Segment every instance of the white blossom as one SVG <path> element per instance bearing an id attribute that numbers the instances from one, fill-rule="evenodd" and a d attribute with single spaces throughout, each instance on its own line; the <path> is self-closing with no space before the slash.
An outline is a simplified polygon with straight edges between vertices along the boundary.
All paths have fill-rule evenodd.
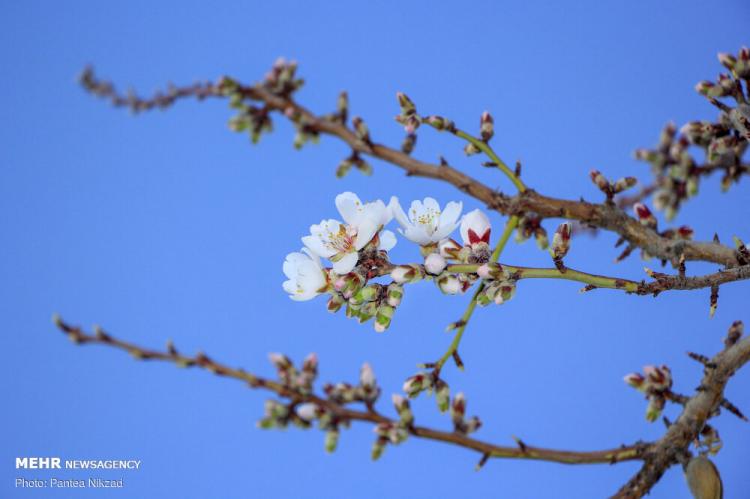
<path id="1" fill-rule="evenodd" d="M 307 248 L 303 248 L 301 252 L 295 252 L 288 254 L 283 265 L 283 271 L 288 280 L 283 283 L 283 288 L 290 296 L 290 298 L 296 301 L 305 301 L 313 298 L 324 291 L 328 285 L 326 272 L 323 269 L 319 257 Z"/>
<path id="2" fill-rule="evenodd" d="M 461 236 L 465 245 L 470 246 L 482 242 L 489 243 L 491 224 L 487 216 L 481 210 L 477 209 L 466 214 L 462 219 L 460 229 Z"/>
<path id="3" fill-rule="evenodd" d="M 363 204 L 355 193 L 345 192 L 336 196 L 336 205 L 345 223 L 333 219 L 328 219 L 310 227 L 311 235 L 302 238 L 303 243 L 318 255 L 332 261 L 334 272 L 341 275 L 348 273 L 354 268 L 358 260 L 358 254 L 392 218 L 391 210 L 380 200 Z M 390 249 L 395 245 L 395 236 L 389 232 L 381 234 L 380 247 Z"/>
<path id="4" fill-rule="evenodd" d="M 389 207 L 397 221 L 401 226 L 398 231 L 408 239 L 422 246 L 438 243 L 450 235 L 458 225 L 458 219 L 462 210 L 462 202 L 450 202 L 446 204 L 445 209 L 441 211 L 439 205 L 435 199 L 428 197 L 421 201 L 416 200 L 412 202 L 407 217 L 396 196 L 390 199 Z"/>

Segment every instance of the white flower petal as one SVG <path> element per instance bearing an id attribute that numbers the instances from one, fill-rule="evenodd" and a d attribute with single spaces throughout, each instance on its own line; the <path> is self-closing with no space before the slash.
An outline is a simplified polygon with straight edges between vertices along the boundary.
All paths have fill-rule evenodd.
<path id="1" fill-rule="evenodd" d="M 409 220 L 406 214 L 401 206 L 397 197 L 393 196 L 392 195 L 389 205 L 390 210 L 398 223 L 405 229 L 412 225 Z"/>
<path id="2" fill-rule="evenodd" d="M 429 211 L 440 212 L 440 207 L 438 203 L 435 199 L 430 197 L 426 197 L 423 202 L 424 210 Z"/>
<path id="3" fill-rule="evenodd" d="M 397 241 L 395 234 L 389 230 L 384 230 L 379 234 L 380 243 L 379 248 L 380 250 L 389 251 L 396 245 Z"/>
<path id="4" fill-rule="evenodd" d="M 315 235 L 301 237 L 302 243 L 316 254 L 323 257 L 328 258 L 334 254 L 335 254 L 335 250 L 326 247 L 319 237 Z"/>
<path id="5" fill-rule="evenodd" d="M 350 252 L 345 254 L 344 254 L 342 258 L 337 261 L 333 263 L 333 269 L 336 274 L 343 275 L 348 273 L 352 271 L 356 264 L 358 260 L 358 252 Z"/>
<path id="6" fill-rule="evenodd" d="M 445 207 L 440 216 L 440 226 L 454 224 L 454 228 L 458 220 L 462 210 L 462 202 L 454 202 L 452 201 L 447 203 Z"/>
<path id="7" fill-rule="evenodd" d="M 342 217 L 347 224 L 356 226 L 359 222 L 362 216 L 363 204 L 357 195 L 351 192 L 346 192 L 336 195 L 335 204 Z"/>
<path id="8" fill-rule="evenodd" d="M 431 239 L 422 227 L 409 226 L 404 230 L 399 229 L 400 232 L 409 240 L 422 246 L 427 245 L 431 243 Z"/>
<path id="9" fill-rule="evenodd" d="M 377 232 L 380 226 L 377 222 L 366 217 L 357 228 L 357 234 L 355 244 L 355 248 L 358 252 L 360 250 L 369 243 Z"/>

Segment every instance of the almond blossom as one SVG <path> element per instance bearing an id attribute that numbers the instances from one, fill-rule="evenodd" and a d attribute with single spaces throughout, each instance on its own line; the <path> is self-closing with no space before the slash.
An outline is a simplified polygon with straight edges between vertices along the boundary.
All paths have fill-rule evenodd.
<path id="1" fill-rule="evenodd" d="M 328 286 L 328 280 L 327 275 L 321 264 L 319 257 L 308 248 L 304 248 L 299 252 L 295 252 L 288 254 L 283 265 L 283 272 L 287 276 L 288 280 L 283 283 L 283 289 L 289 294 L 291 299 L 297 301 L 306 301 L 311 299 L 325 291 Z"/>
<path id="2" fill-rule="evenodd" d="M 487 216 L 480 209 L 476 209 L 464 215 L 461 222 L 460 233 L 464 243 L 467 246 L 473 246 L 479 243 L 489 243 L 491 229 L 491 225 Z"/>
<path id="3" fill-rule="evenodd" d="M 318 255 L 332 261 L 334 272 L 341 275 L 349 273 L 356 265 L 359 257 L 358 252 L 365 247 L 392 218 L 391 210 L 380 200 L 364 204 L 355 193 L 345 192 L 336 197 L 336 205 L 345 223 L 333 219 L 327 219 L 310 227 L 311 235 L 302 238 L 303 243 Z M 379 243 L 379 249 L 390 250 L 396 243 L 395 235 L 389 231 L 384 231 L 380 234 Z"/>
<path id="4" fill-rule="evenodd" d="M 458 225 L 458 219 L 462 210 L 462 202 L 450 202 L 446 204 L 445 209 L 441 211 L 438 202 L 429 196 L 422 201 L 416 200 L 412 202 L 407 216 L 400 204 L 398 198 L 394 196 L 389 203 L 389 207 L 397 221 L 402 226 L 398 231 L 408 239 L 422 246 L 436 244 L 450 235 Z"/>

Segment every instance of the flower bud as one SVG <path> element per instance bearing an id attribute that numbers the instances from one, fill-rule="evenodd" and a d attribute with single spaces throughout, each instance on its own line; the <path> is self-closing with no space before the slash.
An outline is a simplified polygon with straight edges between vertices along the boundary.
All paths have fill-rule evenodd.
<path id="1" fill-rule="evenodd" d="M 494 134 L 494 121 L 491 115 L 486 111 L 484 111 L 481 116 L 480 123 L 480 134 L 484 142 L 488 142 L 492 138 Z"/>
<path id="2" fill-rule="evenodd" d="M 570 222 L 566 222 L 559 225 L 553 237 L 552 243 L 550 247 L 550 253 L 554 259 L 560 259 L 566 256 L 569 250 L 572 230 L 572 225 Z"/>
<path id="3" fill-rule="evenodd" d="M 406 425 L 410 425 L 413 421 L 414 417 L 409 402 L 406 398 L 402 396 L 397 394 L 392 394 L 392 401 L 402 423 Z"/>
<path id="4" fill-rule="evenodd" d="M 354 128 L 356 134 L 359 139 L 365 142 L 369 142 L 370 140 L 369 130 L 367 126 L 361 117 L 355 116 L 352 120 L 352 124 Z"/>
<path id="5" fill-rule="evenodd" d="M 454 125 L 452 121 L 440 116 L 433 115 L 426 118 L 426 123 L 433 127 L 437 130 L 442 131 L 448 129 L 448 130 L 453 129 Z"/>
<path id="6" fill-rule="evenodd" d="M 369 363 L 364 363 L 361 368 L 360 373 L 360 385 L 365 388 L 374 388 L 376 385 L 376 380 L 374 372 L 372 368 Z"/>
<path id="7" fill-rule="evenodd" d="M 547 232 L 543 227 L 538 227 L 534 233 L 535 238 L 537 246 L 540 250 L 545 250 L 549 247 L 549 242 Z"/>
<path id="8" fill-rule="evenodd" d="M 492 264 L 487 263 L 480 265 L 477 269 L 477 274 L 480 278 L 485 279 L 490 279 L 494 278 L 493 273 L 494 275 Z"/>
<path id="9" fill-rule="evenodd" d="M 414 265 L 399 265 L 394 267 L 390 274 L 391 278 L 398 284 L 417 282 L 423 278 L 424 274 L 420 266 Z"/>
<path id="10" fill-rule="evenodd" d="M 463 152 L 468 156 L 476 155 L 477 154 L 481 153 L 481 151 L 477 146 L 472 143 L 467 143 L 464 147 Z"/>
<path id="11" fill-rule="evenodd" d="M 361 306 L 357 314 L 357 316 L 359 323 L 363 323 L 371 319 L 377 314 L 379 305 L 378 306 L 378 302 L 373 301 L 367 302 Z"/>
<path id="12" fill-rule="evenodd" d="M 349 300 L 350 303 L 354 305 L 360 305 L 366 302 L 372 301 L 376 299 L 380 294 L 382 287 L 380 284 L 371 284 L 362 288 L 353 295 Z"/>
<path id="13" fill-rule="evenodd" d="M 335 174 L 337 178 L 342 178 L 346 176 L 349 172 L 353 166 L 353 162 L 350 157 L 342 160 L 337 167 Z"/>
<path id="14" fill-rule="evenodd" d="M 478 430 L 482 425 L 482 423 L 478 416 L 472 416 L 465 424 L 463 429 L 466 434 L 472 433 Z"/>
<path id="15" fill-rule="evenodd" d="M 268 356 L 271 362 L 279 371 L 283 371 L 289 369 L 293 365 L 290 359 L 286 356 L 282 354 L 278 353 L 270 353 Z"/>
<path id="16" fill-rule="evenodd" d="M 615 193 L 619 193 L 631 188 L 636 185 L 638 181 L 635 177 L 624 177 L 617 180 L 614 185 L 613 189 Z"/>
<path id="17" fill-rule="evenodd" d="M 407 95 L 401 92 L 397 92 L 397 97 L 402 114 L 406 114 L 411 113 L 416 111 L 416 108 L 414 104 Z"/>
<path id="18" fill-rule="evenodd" d="M 415 147 L 417 139 L 417 135 L 415 133 L 407 131 L 407 134 L 402 142 L 401 146 L 401 150 L 403 153 L 408 155 L 412 153 Z M 408 129 L 413 128 L 408 125 L 404 128 Z"/>
<path id="19" fill-rule="evenodd" d="M 634 211 L 641 224 L 647 227 L 654 229 L 657 227 L 657 221 L 649 208 L 645 204 L 641 203 L 636 203 L 632 206 Z"/>
<path id="20" fill-rule="evenodd" d="M 646 380 L 642 374 L 638 373 L 630 373 L 623 378 L 626 383 L 632 387 L 637 389 L 641 391 L 644 391 L 646 387 Z"/>
<path id="21" fill-rule="evenodd" d="M 460 392 L 454 396 L 451 406 L 451 417 L 453 422 L 456 427 L 459 427 L 463 425 L 466 408 L 466 402 L 464 394 Z"/>
<path id="22" fill-rule="evenodd" d="M 450 295 L 454 295 L 458 294 L 462 291 L 463 287 L 462 283 L 454 274 L 445 273 L 436 279 L 436 282 L 440 290 L 445 294 Z"/>
<path id="23" fill-rule="evenodd" d="M 672 378 L 670 369 L 665 365 L 658 367 L 650 365 L 644 367 L 643 370 L 646 375 L 650 389 L 651 388 L 658 391 L 668 390 L 672 385 Z"/>
<path id="24" fill-rule="evenodd" d="M 384 332 L 390 325 L 395 310 L 391 305 L 383 304 L 378 307 L 377 312 L 375 318 L 374 327 L 377 332 Z"/>
<path id="25" fill-rule="evenodd" d="M 433 384 L 431 375 L 424 373 L 419 373 L 408 378 L 404 383 L 402 389 L 407 395 L 410 398 L 414 398 L 422 391 L 432 389 Z"/>
<path id="26" fill-rule="evenodd" d="M 326 452 L 331 453 L 335 451 L 337 447 L 339 438 L 339 430 L 336 428 L 326 431 L 324 446 Z"/>
<path id="27" fill-rule="evenodd" d="M 731 71 L 733 71 L 737 60 L 732 54 L 726 53 L 718 53 L 717 56 L 720 63 L 725 67 Z"/>
<path id="28" fill-rule="evenodd" d="M 308 373 L 317 374 L 317 370 L 319 362 L 316 353 L 310 353 L 303 361 L 302 371 Z"/>
<path id="29" fill-rule="evenodd" d="M 335 313 L 339 311 L 346 301 L 342 296 L 337 293 L 330 296 L 327 306 L 328 312 Z"/>
<path id="30" fill-rule="evenodd" d="M 382 455 L 385 449 L 387 440 L 381 437 L 380 437 L 375 440 L 371 452 L 371 459 L 376 462 Z"/>
<path id="31" fill-rule="evenodd" d="M 460 225 L 460 233 L 465 246 L 469 246 L 473 247 L 480 243 L 488 244 L 490 240 L 491 224 L 487 216 L 481 210 L 477 209 L 464 215 Z"/>
<path id="32" fill-rule="evenodd" d="M 665 397 L 659 394 L 655 394 L 648 397 L 648 401 L 649 401 L 646 412 L 646 417 L 647 421 L 651 422 L 655 421 L 659 417 L 661 413 L 664 408 L 666 402 Z"/>
<path id="33" fill-rule="evenodd" d="M 750 79 L 750 49 L 747 47 L 742 47 L 739 52 L 734 67 L 734 71 L 735 75 L 739 78 L 746 79 Z"/>
<path id="34" fill-rule="evenodd" d="M 446 412 L 450 406 L 450 392 L 449 385 L 442 380 L 438 379 L 435 385 L 435 393 L 436 401 L 439 411 L 442 413 Z"/>
<path id="35" fill-rule="evenodd" d="M 515 283 L 507 281 L 500 284 L 498 291 L 494 294 L 494 304 L 500 305 L 510 300 L 515 295 L 516 289 Z"/>
<path id="36" fill-rule="evenodd" d="M 730 327 L 727 335 L 725 339 L 725 346 L 729 347 L 730 346 L 736 344 L 742 336 L 744 332 L 744 325 L 742 321 L 734 321 Z"/>
<path id="37" fill-rule="evenodd" d="M 709 145 L 707 154 L 709 162 L 714 163 L 718 163 L 723 159 L 731 159 L 735 157 L 736 153 L 734 149 L 737 143 L 737 138 L 731 135 L 726 135 L 726 136 L 714 138 Z"/>
<path id="38" fill-rule="evenodd" d="M 675 123 L 669 121 L 662 130 L 660 134 L 659 143 L 659 147 L 660 151 L 668 150 L 673 141 L 677 131 Z"/>
<path id="39" fill-rule="evenodd" d="M 438 243 L 438 249 L 441 256 L 447 259 L 458 259 L 458 254 L 462 247 L 454 240 L 449 238 L 442 240 Z"/>
<path id="40" fill-rule="evenodd" d="M 394 282 L 388 285 L 386 289 L 387 304 L 395 308 L 399 306 L 403 297 L 404 290 L 402 285 Z"/>
<path id="41" fill-rule="evenodd" d="M 633 153 L 633 155 L 636 160 L 645 161 L 652 163 L 659 161 L 663 156 L 658 152 L 643 148 L 639 148 L 641 149 L 636 149 Z"/>
<path id="42" fill-rule="evenodd" d="M 296 410 L 297 416 L 304 420 L 309 422 L 312 421 L 318 417 L 319 410 L 317 405 L 313 403 L 305 403 L 297 406 Z"/>
<path id="43" fill-rule="evenodd" d="M 361 288 L 365 281 L 365 278 L 356 272 L 350 272 L 350 273 L 340 276 L 334 281 L 334 289 L 342 294 L 345 299 L 349 299 Z"/>
<path id="44" fill-rule="evenodd" d="M 424 267 L 427 273 L 434 275 L 438 275 L 444 270 L 447 265 L 445 258 L 438 253 L 430 253 L 425 259 L 424 263 Z"/>
<path id="45" fill-rule="evenodd" d="M 684 469 L 687 483 L 692 494 L 695 499 L 721 499 L 723 496 L 723 485 L 717 468 L 707 457 L 700 455 L 689 460 Z"/>
<path id="46" fill-rule="evenodd" d="M 736 107 L 729 112 L 728 116 L 732 127 L 736 130 L 748 141 L 750 141 L 750 105 L 743 103 L 739 103 Z"/>
<path id="47" fill-rule="evenodd" d="M 609 194 L 611 191 L 611 186 L 609 180 L 599 171 L 593 168 L 590 172 L 590 177 L 593 183 L 603 192 Z"/>
<path id="48" fill-rule="evenodd" d="M 729 96 L 733 95 L 736 89 L 735 83 L 732 77 L 726 74 L 719 74 L 717 81 L 717 86 L 721 88 L 723 95 L 721 96 Z"/>
<path id="49" fill-rule="evenodd" d="M 704 80 L 697 83 L 694 88 L 698 93 L 707 97 L 719 97 L 721 93 L 721 88 L 716 86 L 715 84 L 706 80 Z"/>

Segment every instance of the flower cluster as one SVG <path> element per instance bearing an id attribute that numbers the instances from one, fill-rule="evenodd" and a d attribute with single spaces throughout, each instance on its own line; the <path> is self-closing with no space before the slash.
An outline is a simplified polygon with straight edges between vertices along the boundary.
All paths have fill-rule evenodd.
<path id="1" fill-rule="evenodd" d="M 736 56 L 729 54 L 718 54 L 719 62 L 730 72 L 720 74 L 715 82 L 703 80 L 696 85 L 696 91 L 709 99 L 720 111 L 717 121 L 691 121 L 680 128 L 679 133 L 675 124 L 669 123 L 662 132 L 658 145 L 653 149 L 640 149 L 634 152 L 636 158 L 650 163 L 659 188 L 654 197 L 654 207 L 664 211 L 667 219 L 672 219 L 684 201 L 697 194 L 701 177 L 715 171 L 723 172 L 721 183 L 722 189 L 726 190 L 749 170 L 741 161 L 750 140 L 750 86 L 743 92 L 742 79 L 746 81 L 750 70 L 750 49 L 743 47 Z M 705 164 L 698 165 L 690 152 L 691 146 L 704 150 Z M 718 99 L 734 99 L 734 107 Z"/>
<path id="2" fill-rule="evenodd" d="M 329 294 L 328 310 L 332 312 L 345 308 L 346 316 L 364 322 L 374 319 L 374 329 L 380 333 L 389 327 L 396 308 L 400 305 L 404 291 L 404 285 L 425 279 L 433 281 L 444 294 L 464 293 L 478 278 L 477 274 L 450 271 L 450 264 L 482 264 L 488 262 L 491 255 L 490 243 L 491 225 L 487 216 L 478 209 L 461 216 L 463 205 L 459 202 L 449 202 L 442 208 L 434 198 L 413 201 L 406 211 L 395 196 L 387 205 L 381 200 L 363 202 L 355 193 L 345 192 L 336 196 L 335 203 L 342 220 L 326 219 L 311 226 L 309 235 L 302 237 L 303 247 L 299 252 L 289 253 L 282 267 L 287 279 L 282 286 L 291 299 L 298 301 L 309 300 L 321 294 Z M 424 262 L 402 265 L 392 265 L 387 254 L 397 244 L 396 235 L 385 228 L 394 218 L 399 225 L 398 231 L 405 239 L 417 244 Z M 457 228 L 460 233 L 462 244 L 450 237 Z M 393 281 L 385 283 L 374 281 L 389 276 Z M 323 259 L 330 261 L 331 267 L 324 266 Z"/>
<path id="3" fill-rule="evenodd" d="M 651 422 L 655 421 L 659 416 L 664 408 L 667 399 L 671 394 L 672 381 L 671 370 L 665 365 L 660 366 L 645 366 L 643 369 L 644 374 L 636 373 L 629 374 L 624 377 L 624 381 L 633 387 L 645 394 L 648 401 L 646 413 L 646 419 Z"/>

